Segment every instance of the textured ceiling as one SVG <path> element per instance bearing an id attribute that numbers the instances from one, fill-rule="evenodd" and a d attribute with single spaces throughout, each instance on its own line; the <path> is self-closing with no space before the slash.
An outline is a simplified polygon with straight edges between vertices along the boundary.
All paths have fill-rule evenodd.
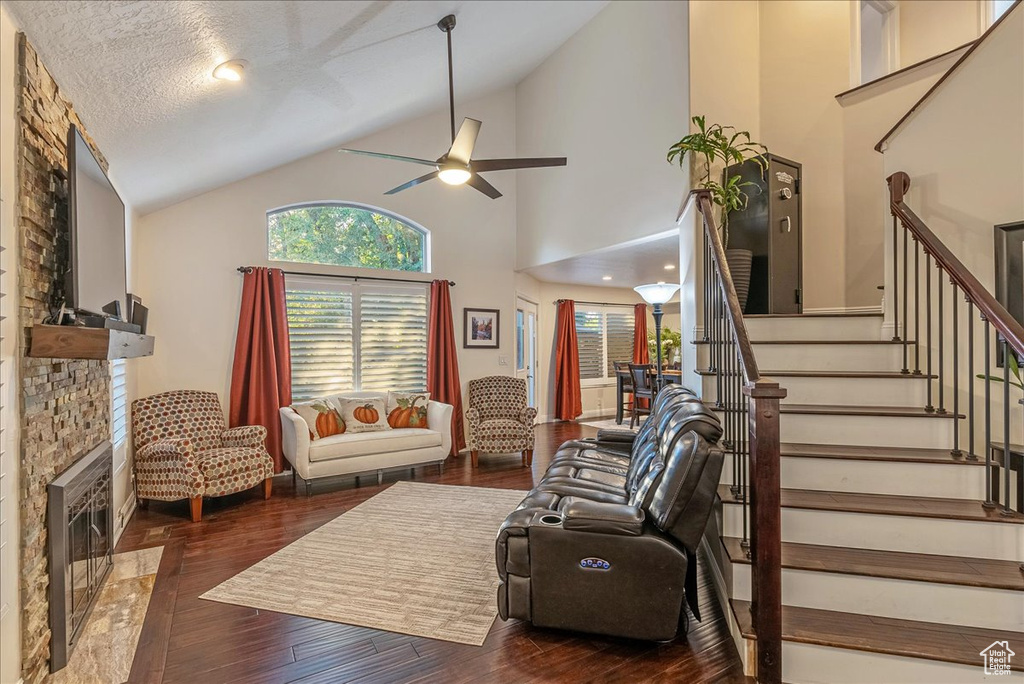
<path id="1" fill-rule="evenodd" d="M 678 282 L 679 240 L 678 229 L 669 232 L 563 260 L 526 269 L 526 273 L 542 281 L 556 283 L 622 288 L 633 288 L 638 285 L 662 281 L 669 282 Z M 666 265 L 674 266 L 671 270 L 665 270 Z M 603 276 L 611 276 L 611 280 L 603 280 Z"/>
<path id="2" fill-rule="evenodd" d="M 517 83 L 607 4 L 603 1 L 409 2 L 225 1 L 191 2 L 172 0 L 138 2 L 9 0 L 10 9 L 110 162 L 110 172 L 127 200 L 143 213 L 442 107 L 447 104 L 446 46 L 436 23 L 444 14 L 455 13 L 459 22 L 453 34 L 457 117 L 458 102 Z M 243 83 L 216 82 L 210 75 L 214 66 L 231 58 L 249 62 Z"/>

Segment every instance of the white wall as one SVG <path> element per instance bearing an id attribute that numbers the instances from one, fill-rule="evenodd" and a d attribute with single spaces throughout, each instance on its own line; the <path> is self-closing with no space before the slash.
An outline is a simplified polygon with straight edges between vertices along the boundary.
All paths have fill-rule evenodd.
<path id="1" fill-rule="evenodd" d="M 953 64 L 961 53 L 957 53 L 853 93 L 839 100 L 842 111 L 843 138 L 845 254 L 845 305 L 849 308 L 878 306 L 882 295 L 876 288 L 884 283 L 883 260 L 886 231 L 891 220 L 888 214 L 888 197 L 882 156 L 873 147 L 913 105 Z"/>
<path id="2" fill-rule="evenodd" d="M 611 3 L 518 85 L 516 91 L 517 152 L 521 156 L 567 156 L 569 165 L 564 169 L 533 172 L 519 177 L 517 261 L 519 269 L 535 266 L 671 229 L 682 197 L 688 186 L 687 175 L 664 161 L 668 147 L 687 132 L 688 106 L 687 2 L 616 2 Z"/>
<path id="3" fill-rule="evenodd" d="M 451 187 L 436 181 L 387 197 L 382 192 L 423 173 L 419 166 L 340 153 L 331 149 L 226 186 L 142 217 L 134 234 L 138 293 L 150 309 L 150 331 L 156 338 L 155 356 L 137 361 L 137 386 L 140 397 L 180 387 L 218 391 L 226 410 L 242 280 L 235 268 L 241 265 L 269 265 L 266 252 L 266 211 L 290 204 L 320 200 L 346 200 L 375 205 L 415 221 L 432 231 L 432 276 L 457 281 L 451 293 L 456 337 L 461 340 L 463 306 L 501 309 L 500 349 L 458 349 L 462 382 L 489 374 L 512 374 L 515 293 L 514 276 L 517 171 L 497 172 L 487 176 L 505 195 L 494 201 L 467 186 Z M 351 147 L 431 158 L 439 156 L 449 145 L 447 112 L 438 112 L 350 143 Z M 510 89 L 457 107 L 457 115 L 480 119 L 484 123 L 475 155 L 482 157 L 515 156 L 515 93 Z M 322 272 L 352 273 L 351 269 L 321 267 Z M 318 270 L 303 264 L 298 270 Z"/>
<path id="4" fill-rule="evenodd" d="M 1 324 L 3 342 L 0 346 L 0 371 L 2 375 L 3 393 L 0 397 L 4 455 L 0 470 L 0 518 L 6 521 L 0 529 L 0 544 L 4 545 L 0 567 L 0 683 L 11 684 L 18 681 L 21 669 L 20 644 L 19 555 L 19 501 L 20 399 L 18 344 L 19 331 L 17 299 L 18 247 L 15 213 L 18 191 L 16 173 L 16 61 L 17 29 L 4 4 L 0 3 L 0 243 L 6 249 L 0 257 L 0 268 L 4 271 L 1 290 L 8 295 L 0 301 L 0 312 L 5 318 Z"/>
<path id="5" fill-rule="evenodd" d="M 689 80 L 691 115 L 706 115 L 708 120 L 749 131 L 756 141 L 760 136 L 760 39 L 758 2 L 722 2 L 718 0 L 689 0 L 689 62 L 692 67 Z M 728 39 L 723 43 L 722 35 L 727 35 Z"/>
<path id="6" fill-rule="evenodd" d="M 884 155 L 884 171 L 887 175 L 902 170 L 910 175 L 911 185 L 906 202 L 943 243 L 953 252 L 990 292 L 994 291 L 994 226 L 1024 220 L 1024 72 L 1024 8 L 1018 5 L 957 71 L 953 73 L 890 140 Z M 979 370 L 983 344 L 976 344 Z M 993 391 L 1001 401 L 1001 387 L 996 385 Z M 962 317 L 960 331 L 966 331 L 966 320 Z M 980 341 L 981 325 L 974 326 Z M 965 306 L 960 306 L 960 316 L 965 317 Z M 892 259 L 887 246 L 886 261 Z M 997 420 L 1002 412 L 995 408 Z"/>
<path id="7" fill-rule="evenodd" d="M 984 14 L 982 4 L 990 0 L 902 0 L 898 5 L 900 27 L 899 34 L 899 45 L 900 67 L 905 67 L 930 58 L 976 39 L 989 27 L 981 25 Z"/>

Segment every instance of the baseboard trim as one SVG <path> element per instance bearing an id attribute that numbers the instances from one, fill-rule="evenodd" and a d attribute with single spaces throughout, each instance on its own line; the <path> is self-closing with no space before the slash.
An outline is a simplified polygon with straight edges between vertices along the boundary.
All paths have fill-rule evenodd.
<path id="1" fill-rule="evenodd" d="M 574 420 L 578 422 L 608 415 L 614 415 L 614 408 L 610 409 L 594 409 L 586 410 Z M 542 423 L 565 422 L 573 422 L 571 421 L 563 421 L 553 415 L 538 416 L 538 422 Z"/>
<path id="2" fill-rule="evenodd" d="M 881 305 L 875 305 L 873 306 L 841 307 L 828 307 L 804 308 L 802 313 L 809 314 L 882 314 L 883 310 Z"/>

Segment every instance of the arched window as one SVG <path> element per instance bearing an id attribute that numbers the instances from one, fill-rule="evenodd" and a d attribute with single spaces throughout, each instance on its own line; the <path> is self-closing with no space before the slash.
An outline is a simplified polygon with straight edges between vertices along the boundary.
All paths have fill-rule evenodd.
<path id="1" fill-rule="evenodd" d="M 429 272 L 429 231 L 411 221 L 375 207 L 353 203 L 325 202 L 294 205 L 269 211 L 267 215 L 268 259 L 278 261 L 404 271 Z"/>

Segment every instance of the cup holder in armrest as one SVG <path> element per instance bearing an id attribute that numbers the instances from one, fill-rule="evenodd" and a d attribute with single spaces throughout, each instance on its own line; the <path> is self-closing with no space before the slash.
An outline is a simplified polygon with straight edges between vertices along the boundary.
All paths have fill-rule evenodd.
<path id="1" fill-rule="evenodd" d="M 540 517 L 539 520 L 542 523 L 548 525 L 560 525 L 562 522 L 562 518 L 560 515 L 552 514 L 545 514 Z"/>

